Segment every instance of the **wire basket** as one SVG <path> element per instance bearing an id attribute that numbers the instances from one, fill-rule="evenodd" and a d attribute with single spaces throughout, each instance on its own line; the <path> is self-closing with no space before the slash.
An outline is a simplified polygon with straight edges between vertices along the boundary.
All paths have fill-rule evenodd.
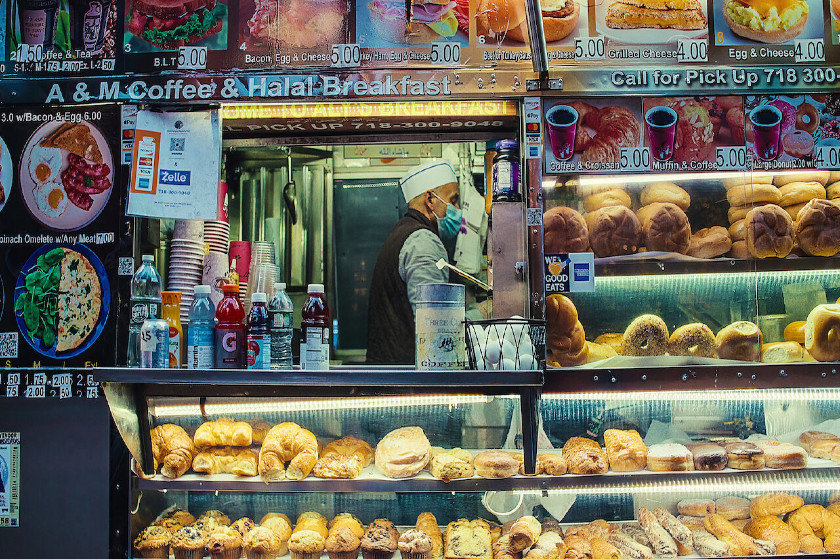
<path id="1" fill-rule="evenodd" d="M 465 321 L 467 337 L 467 356 L 470 368 L 474 370 L 542 370 L 545 364 L 546 338 L 546 328 L 544 320 L 516 318 Z"/>

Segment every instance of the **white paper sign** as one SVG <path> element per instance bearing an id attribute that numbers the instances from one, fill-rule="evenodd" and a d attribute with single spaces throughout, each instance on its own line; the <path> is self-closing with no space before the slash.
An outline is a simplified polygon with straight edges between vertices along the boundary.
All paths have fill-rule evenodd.
<path id="1" fill-rule="evenodd" d="M 190 112 L 169 112 L 139 111 L 137 116 L 129 188 L 128 215 L 161 218 L 217 220 L 217 202 L 221 164 L 221 131 L 218 110 Z"/>

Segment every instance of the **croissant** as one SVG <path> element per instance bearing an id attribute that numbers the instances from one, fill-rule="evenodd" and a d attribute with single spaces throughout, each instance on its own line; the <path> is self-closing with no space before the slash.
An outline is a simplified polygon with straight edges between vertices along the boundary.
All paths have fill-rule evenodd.
<path id="1" fill-rule="evenodd" d="M 214 448 L 200 452 L 196 456 L 193 461 L 192 467 L 195 472 L 210 474 L 229 473 L 241 476 L 256 476 L 258 456 L 253 450 L 233 447 L 229 447 Z"/>
<path id="2" fill-rule="evenodd" d="M 182 427 L 172 424 L 165 424 L 155 427 L 150 433 L 155 472 L 162 463 L 161 473 L 165 476 L 171 478 L 177 478 L 184 474 L 191 466 L 196 450 L 192 440 Z"/>
<path id="3" fill-rule="evenodd" d="M 745 534 L 757 539 L 771 541 L 775 544 L 778 553 L 784 555 L 793 555 L 799 552 L 800 546 L 798 535 L 796 531 L 776 516 L 761 516 L 748 523 L 744 529 Z"/>
<path id="4" fill-rule="evenodd" d="M 600 537 L 593 537 L 590 541 L 592 549 L 593 559 L 621 559 L 622 553 L 617 548 L 604 538 Z"/>
<path id="5" fill-rule="evenodd" d="M 705 529 L 729 546 L 729 552 L 731 556 L 737 556 L 758 555 L 758 548 L 751 538 L 738 530 L 735 526 L 720 514 L 715 513 L 706 516 L 704 520 L 704 525 Z"/>
<path id="6" fill-rule="evenodd" d="M 568 537 L 563 541 L 566 548 L 565 559 L 593 559 L 593 550 L 589 539 L 580 535 L 573 535 Z"/>
<path id="7" fill-rule="evenodd" d="M 252 427 L 247 423 L 223 417 L 215 421 L 204 422 L 195 432 L 194 440 L 196 447 L 225 446 L 229 446 L 246 447 L 252 445 Z"/>
<path id="8" fill-rule="evenodd" d="M 638 119 L 629 109 L 619 106 L 608 106 L 603 108 L 589 111 L 585 114 L 582 120 L 584 125 L 596 131 L 595 135 L 584 150 L 581 157 L 583 161 L 606 163 L 620 161 L 620 148 L 636 146 L 639 142 L 641 127 Z"/>
<path id="9" fill-rule="evenodd" d="M 369 466 L 373 459 L 373 451 L 369 444 L 362 440 L 352 436 L 345 436 L 326 445 L 314 467 L 314 476 L 322 478 L 340 478 L 351 479 L 357 477 L 361 472 L 363 468 Z"/>
<path id="10" fill-rule="evenodd" d="M 509 534 L 503 535 L 496 541 L 491 544 L 492 555 L 493 559 L 522 559 L 522 554 L 518 552 L 514 552 L 511 547 L 510 536 Z"/>
<path id="11" fill-rule="evenodd" d="M 566 461 L 569 472 L 575 474 L 606 474 L 609 468 L 606 454 L 604 452 L 596 441 L 581 437 L 571 437 L 564 445 L 562 453 L 563 457 Z"/>
<path id="12" fill-rule="evenodd" d="M 806 553 L 819 553 L 823 551 L 823 547 L 827 553 L 840 553 L 840 517 L 820 505 L 810 504 L 802 507 L 790 514 L 787 519 L 788 525 L 797 532 L 802 550 Z"/>
<path id="13" fill-rule="evenodd" d="M 267 433 L 259 454 L 259 474 L 266 481 L 275 481 L 284 479 L 297 480 L 305 478 L 312 470 L 318 457 L 318 444 L 314 434 L 291 422 L 286 422 L 275 426 Z M 288 467 L 284 466 L 288 461 Z"/>

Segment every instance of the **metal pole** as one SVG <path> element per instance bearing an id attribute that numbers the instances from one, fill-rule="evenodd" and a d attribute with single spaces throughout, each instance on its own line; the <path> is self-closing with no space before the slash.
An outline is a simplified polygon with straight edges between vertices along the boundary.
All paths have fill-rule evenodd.
<path id="1" fill-rule="evenodd" d="M 542 14 L 539 0 L 525 0 L 528 27 L 532 57 L 533 68 L 535 72 L 539 73 L 541 79 L 547 78 L 548 66 L 547 49 L 544 35 Z"/>

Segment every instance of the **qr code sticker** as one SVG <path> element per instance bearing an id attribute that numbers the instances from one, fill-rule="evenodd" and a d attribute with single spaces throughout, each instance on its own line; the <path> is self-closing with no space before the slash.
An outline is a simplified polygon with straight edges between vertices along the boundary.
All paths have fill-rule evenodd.
<path id="1" fill-rule="evenodd" d="M 0 358 L 18 358 L 18 332 L 11 332 L 9 333 L 0 333 Z"/>
<path id="2" fill-rule="evenodd" d="M 183 152 L 185 148 L 185 138 L 183 137 L 170 138 L 170 152 Z"/>
<path id="3" fill-rule="evenodd" d="M 120 257 L 118 263 L 118 275 L 123 276 L 133 276 L 134 272 L 134 259 L 131 257 Z"/>

